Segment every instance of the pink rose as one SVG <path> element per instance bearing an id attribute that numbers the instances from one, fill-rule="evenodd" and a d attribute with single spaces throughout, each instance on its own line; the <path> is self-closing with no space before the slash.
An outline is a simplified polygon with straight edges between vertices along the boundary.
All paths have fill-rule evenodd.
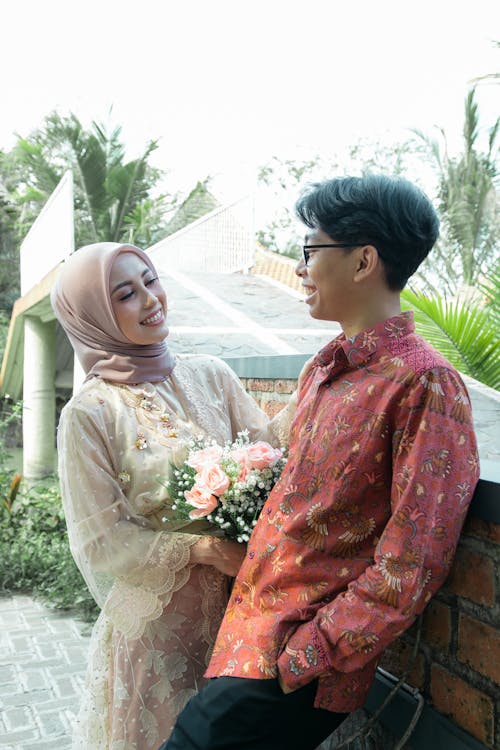
<path id="1" fill-rule="evenodd" d="M 184 492 L 184 496 L 187 502 L 196 509 L 189 513 L 189 517 L 194 520 L 209 515 L 217 506 L 217 498 L 205 487 L 195 484 L 191 490 Z"/>
<path id="2" fill-rule="evenodd" d="M 263 441 L 259 441 L 248 446 L 246 460 L 249 467 L 253 469 L 263 469 L 272 466 L 278 459 L 282 457 L 282 453 L 279 449 L 275 449 L 268 443 Z"/>
<path id="3" fill-rule="evenodd" d="M 206 465 L 199 471 L 197 479 L 201 485 L 210 491 L 213 495 L 220 496 L 228 489 L 230 482 L 229 478 L 221 468 L 221 467 L 216 464 L 214 465 Z"/>
<path id="4" fill-rule="evenodd" d="M 186 462 L 187 464 L 198 471 L 200 471 L 204 466 L 218 464 L 222 455 L 222 447 L 215 445 L 193 452 Z"/>
<path id="5" fill-rule="evenodd" d="M 246 479 L 250 470 L 247 460 L 247 455 L 248 449 L 246 446 L 233 449 L 230 454 L 230 457 L 238 463 L 240 467 L 240 472 L 238 478 L 238 482 L 244 482 Z"/>

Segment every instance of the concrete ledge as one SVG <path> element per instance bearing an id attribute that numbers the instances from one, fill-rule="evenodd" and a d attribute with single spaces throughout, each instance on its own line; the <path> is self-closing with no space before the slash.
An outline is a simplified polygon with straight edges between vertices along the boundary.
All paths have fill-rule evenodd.
<path id="1" fill-rule="evenodd" d="M 241 357 L 223 357 L 224 361 L 229 365 L 240 378 L 275 379 L 291 379 L 298 378 L 304 364 L 313 355 L 307 354 L 289 354 L 285 355 L 267 356 L 268 355 L 256 356 L 253 355 Z"/>

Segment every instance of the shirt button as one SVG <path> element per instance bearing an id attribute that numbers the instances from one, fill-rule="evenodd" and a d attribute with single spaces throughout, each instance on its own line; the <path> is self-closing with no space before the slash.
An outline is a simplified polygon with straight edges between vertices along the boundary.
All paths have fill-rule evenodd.
<path id="1" fill-rule="evenodd" d="M 309 432 L 312 430 L 313 426 L 311 423 L 308 423 L 305 428 L 306 431 Z"/>
<path id="2" fill-rule="evenodd" d="M 242 597 L 239 595 L 238 595 L 234 597 L 234 601 L 236 604 L 240 604 L 242 601 Z"/>
<path id="3" fill-rule="evenodd" d="M 255 553 L 256 552 L 252 551 L 248 553 L 248 557 L 251 559 L 253 559 L 255 555 Z"/>

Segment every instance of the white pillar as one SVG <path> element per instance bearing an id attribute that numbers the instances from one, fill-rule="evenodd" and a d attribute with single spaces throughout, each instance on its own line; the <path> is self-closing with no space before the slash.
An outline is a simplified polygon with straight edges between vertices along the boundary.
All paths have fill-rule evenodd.
<path id="1" fill-rule="evenodd" d="M 39 318 L 26 316 L 24 324 L 24 380 L 23 403 L 23 474 L 28 479 L 39 479 L 54 473 L 55 464 L 55 335 L 56 325 L 55 321 L 44 322 Z"/>

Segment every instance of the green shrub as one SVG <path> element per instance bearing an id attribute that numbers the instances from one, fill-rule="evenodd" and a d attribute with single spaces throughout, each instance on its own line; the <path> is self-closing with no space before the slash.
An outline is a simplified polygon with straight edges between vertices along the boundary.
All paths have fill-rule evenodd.
<path id="1" fill-rule="evenodd" d="M 98 609 L 71 555 L 66 530 L 66 526 L 59 492 L 56 481 L 42 482 L 21 490 L 11 507 L 3 505 L 0 518 L 0 588 L 4 591 L 29 591 L 54 608 L 71 609 L 80 617 L 90 622 L 96 618 Z"/>

